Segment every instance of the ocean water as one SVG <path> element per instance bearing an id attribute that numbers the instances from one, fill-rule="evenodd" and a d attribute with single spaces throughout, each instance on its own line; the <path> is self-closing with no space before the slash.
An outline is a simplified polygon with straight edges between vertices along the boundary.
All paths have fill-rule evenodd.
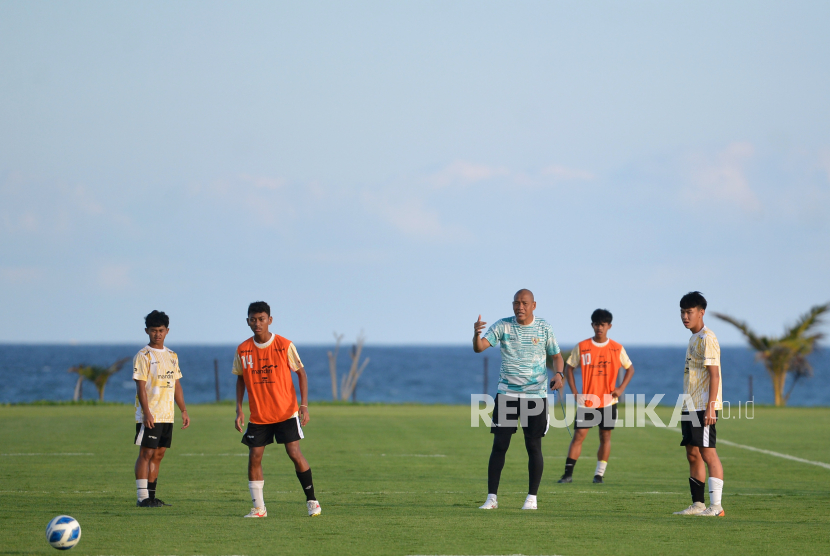
<path id="1" fill-rule="evenodd" d="M 487 393 L 495 395 L 500 358 L 498 349 L 490 349 L 482 354 L 475 354 L 470 346 L 366 346 L 362 354 L 371 360 L 358 383 L 356 397 L 357 401 L 398 403 L 405 402 L 469 404 L 471 394 L 484 393 L 484 360 L 486 355 L 489 368 Z M 107 366 L 119 358 L 133 356 L 142 345 L 0 345 L 0 403 L 28 402 L 38 400 L 72 400 L 77 375 L 66 372 L 69 367 L 83 363 Z M 220 399 L 233 400 L 236 377 L 230 373 L 235 346 L 210 345 L 204 346 L 170 344 L 170 348 L 178 353 L 183 374 L 183 386 L 187 403 L 215 402 L 214 360 L 218 361 Z M 627 350 L 637 371 L 627 390 L 626 394 L 667 394 L 662 403 L 673 405 L 682 389 L 685 347 L 647 347 L 629 346 Z M 770 379 L 762 365 L 756 361 L 752 352 L 742 347 L 722 347 L 723 397 L 734 405 L 749 399 L 749 377 L 753 376 L 753 394 L 756 404 L 773 404 L 773 394 Z M 814 377 L 797 382 L 789 402 L 791 406 L 830 406 L 830 353 L 820 349 L 809 358 L 814 368 Z M 297 345 L 309 378 L 309 397 L 311 401 L 332 399 L 327 353 L 330 347 Z M 135 388 L 129 363 L 109 380 L 105 393 L 105 401 L 134 403 Z M 338 365 L 341 375 L 347 371 L 350 363 L 347 350 L 341 347 Z M 97 392 L 93 384 L 85 382 L 84 399 L 97 399 Z M 788 377 L 787 390 L 793 381 Z"/>

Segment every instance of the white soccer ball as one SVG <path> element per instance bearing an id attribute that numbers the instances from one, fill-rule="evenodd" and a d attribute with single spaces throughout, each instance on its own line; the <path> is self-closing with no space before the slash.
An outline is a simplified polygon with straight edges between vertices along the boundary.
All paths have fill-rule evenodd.
<path id="1" fill-rule="evenodd" d="M 72 548 L 79 542 L 81 535 L 81 529 L 78 521 L 69 516 L 61 515 L 52 519 L 47 526 L 46 531 L 46 538 L 50 545 L 56 549 L 65 550 Z"/>

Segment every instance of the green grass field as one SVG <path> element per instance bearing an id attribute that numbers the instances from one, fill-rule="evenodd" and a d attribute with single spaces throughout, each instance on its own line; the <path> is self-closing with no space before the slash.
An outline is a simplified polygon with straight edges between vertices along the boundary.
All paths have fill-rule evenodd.
<path id="1" fill-rule="evenodd" d="M 486 473 L 491 437 L 486 428 L 471 429 L 469 407 L 398 405 L 352 406 L 313 404 L 302 448 L 312 467 L 323 516 L 309 520 L 294 469 L 280 446 L 269 446 L 264 460 L 267 519 L 241 519 L 251 506 L 247 486 L 245 448 L 233 426 L 234 413 L 232 405 L 190 405 L 192 425 L 186 432 L 178 429 L 161 469 L 158 496 L 175 505 L 158 509 L 136 508 L 133 469 L 137 448 L 131 444 L 134 430 L 130 406 L 0 406 L 0 554 L 43 554 L 52 552 L 44 537 L 45 524 L 58 513 L 77 517 L 84 533 L 73 554 L 565 554 L 830 554 L 830 469 L 727 446 L 718 446 L 725 467 L 724 518 L 709 519 L 671 515 L 689 504 L 688 471 L 678 433 L 653 427 L 616 429 L 605 485 L 592 485 L 597 435 L 591 431 L 571 485 L 558 485 L 569 440 L 566 430 L 552 429 L 543 442 L 546 463 L 537 512 L 520 511 L 527 489 L 526 455 L 521 437 L 515 437 L 502 477 L 498 511 L 477 510 L 486 496 Z M 718 438 L 816 461 L 830 462 L 830 408 L 757 408 L 754 420 L 720 420 Z"/>

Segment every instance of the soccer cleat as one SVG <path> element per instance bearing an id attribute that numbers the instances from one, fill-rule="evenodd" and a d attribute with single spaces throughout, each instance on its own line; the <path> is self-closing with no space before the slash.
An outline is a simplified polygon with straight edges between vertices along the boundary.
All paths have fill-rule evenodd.
<path id="1" fill-rule="evenodd" d="M 572 476 L 570 475 L 564 475 L 556 482 L 561 483 L 572 483 Z"/>
<path id="2" fill-rule="evenodd" d="M 479 507 L 479 509 L 489 510 L 498 508 L 498 503 L 496 498 L 488 496 L 487 500 L 485 502 L 482 506 Z"/>
<path id="3" fill-rule="evenodd" d="M 603 477 L 600 475 L 595 475 L 593 478 L 593 483 L 599 484 L 603 484 L 604 482 Z"/>
<path id="4" fill-rule="evenodd" d="M 153 508 L 157 507 L 161 507 L 164 505 L 159 499 L 153 499 L 147 498 L 136 502 L 136 507 L 149 507 Z"/>
<path id="5" fill-rule="evenodd" d="M 164 502 L 160 499 L 158 498 L 153 499 L 156 500 L 162 506 L 172 506 L 172 504 L 168 504 Z"/>
<path id="6" fill-rule="evenodd" d="M 251 512 L 243 517 L 248 518 L 262 518 L 267 517 L 267 512 L 265 507 L 257 508 L 256 507 L 251 509 Z"/>
<path id="7" fill-rule="evenodd" d="M 697 515 L 703 512 L 706 508 L 705 504 L 700 502 L 694 502 L 694 503 L 682 511 L 674 512 L 673 515 Z"/>
<path id="8" fill-rule="evenodd" d="M 317 500 L 308 500 L 307 505 L 308 513 L 309 517 L 315 517 L 321 515 L 321 506 Z"/>
<path id="9" fill-rule="evenodd" d="M 528 497 L 525 501 L 523 507 L 520 509 L 525 510 L 536 510 L 537 508 L 537 501 Z"/>
<path id="10" fill-rule="evenodd" d="M 697 514 L 698 516 L 715 517 L 720 517 L 725 516 L 725 512 L 721 505 L 711 505 L 701 512 Z"/>

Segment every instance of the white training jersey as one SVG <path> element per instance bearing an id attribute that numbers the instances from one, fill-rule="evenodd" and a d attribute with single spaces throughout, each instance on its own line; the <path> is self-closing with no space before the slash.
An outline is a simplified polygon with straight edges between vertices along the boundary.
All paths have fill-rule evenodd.
<path id="1" fill-rule="evenodd" d="M 157 349 L 145 345 L 134 358 L 133 366 L 134 368 L 133 379 L 146 381 L 145 387 L 147 395 L 148 407 L 156 423 L 174 423 L 174 408 L 175 382 L 182 377 L 176 353 L 168 348 Z M 143 422 L 143 413 L 136 393 L 135 406 L 135 418 L 137 423 Z"/>

